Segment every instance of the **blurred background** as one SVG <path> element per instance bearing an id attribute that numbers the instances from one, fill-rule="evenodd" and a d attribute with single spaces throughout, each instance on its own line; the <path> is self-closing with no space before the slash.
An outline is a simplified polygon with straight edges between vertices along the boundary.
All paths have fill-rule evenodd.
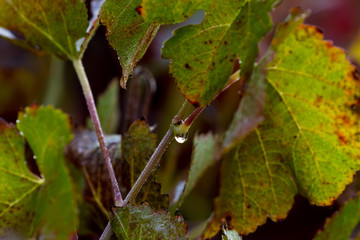
<path id="1" fill-rule="evenodd" d="M 61 109 L 70 115 L 75 127 L 85 126 L 88 115 L 87 109 L 79 83 L 71 63 L 62 61 L 54 57 L 37 55 L 13 45 L 0 38 L 0 117 L 10 122 L 15 122 L 18 112 L 25 107 L 34 103 L 43 104 L 51 104 Z M 131 122 L 143 116 L 156 131 L 160 140 L 165 133 L 173 117 L 182 105 L 184 98 L 177 90 L 175 82 L 168 73 L 169 61 L 161 58 L 161 49 L 163 42 L 172 36 L 172 31 L 177 28 L 186 24 L 195 24 L 200 23 L 204 14 L 200 11 L 184 23 L 170 26 L 162 26 L 157 35 L 144 57 L 138 64 L 148 76 L 153 75 L 156 86 L 156 91 L 152 91 L 141 85 L 132 86 L 132 80 L 128 84 L 128 91 L 120 89 L 120 121 L 116 133 L 124 134 Z M 344 48 L 349 54 L 351 61 L 359 67 L 360 61 L 360 47 L 355 47 L 356 43 L 360 46 L 360 0 L 284 0 L 271 15 L 275 25 L 286 18 L 291 8 L 298 6 L 305 10 L 311 8 L 311 14 L 306 23 L 318 26 L 324 33 L 324 38 L 333 41 L 334 45 Z M 162 160 L 158 179 L 162 184 L 163 192 L 173 196 L 175 187 L 180 181 L 185 179 L 191 158 L 192 139 L 195 134 L 205 133 L 210 131 L 220 135 L 226 130 L 240 99 L 240 87 L 235 84 L 224 92 L 208 107 L 204 111 L 196 121 L 189 133 L 189 139 L 185 144 L 172 143 Z M 253 234 L 248 235 L 243 239 L 311 239 L 324 223 L 325 219 L 338 209 L 340 203 L 345 200 L 354 193 L 356 182 L 332 207 L 317 207 L 309 205 L 306 199 L 297 196 L 295 200 L 295 207 L 290 211 L 288 219 L 275 223 L 269 220 Z M 104 91 L 113 78 L 121 78 L 121 68 L 115 51 L 109 46 L 105 35 L 106 29 L 101 26 L 94 38 L 90 43 L 83 60 L 95 98 Z M 190 230 L 200 228 L 198 224 L 209 218 L 212 210 L 213 200 L 216 195 L 219 184 L 218 170 L 220 165 L 217 163 L 208 170 L 197 186 L 187 198 L 179 211 L 189 223 Z M 273 33 L 269 33 L 259 45 L 261 55 L 268 49 Z M 138 95 L 131 94 L 131 89 L 144 88 Z M 134 112 L 134 107 L 139 110 Z"/>

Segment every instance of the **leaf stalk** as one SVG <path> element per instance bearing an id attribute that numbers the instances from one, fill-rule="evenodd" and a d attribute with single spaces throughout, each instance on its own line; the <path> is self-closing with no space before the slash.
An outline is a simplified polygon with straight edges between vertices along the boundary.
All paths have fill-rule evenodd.
<path id="1" fill-rule="evenodd" d="M 91 89 L 84 69 L 81 59 L 73 59 L 73 65 L 79 78 L 80 82 L 85 98 L 88 108 L 94 127 L 100 146 L 101 151 L 104 158 L 106 167 L 108 172 L 112 187 L 115 203 L 116 206 L 120 206 L 123 202 L 121 194 L 112 165 L 109 153 L 106 145 L 104 139 L 104 135 L 101 126 L 99 118 L 97 112 L 95 103 Z"/>

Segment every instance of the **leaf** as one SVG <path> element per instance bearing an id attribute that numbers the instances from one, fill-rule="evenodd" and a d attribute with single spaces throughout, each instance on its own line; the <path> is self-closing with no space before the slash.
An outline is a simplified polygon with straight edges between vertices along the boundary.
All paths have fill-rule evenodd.
<path id="1" fill-rule="evenodd" d="M 123 139 L 121 146 L 122 157 L 129 168 L 126 172 L 130 173 L 126 182 L 130 183 L 129 190 L 134 184 L 146 165 L 156 147 L 156 134 L 151 132 L 147 123 L 141 120 L 136 120 L 129 128 Z M 169 199 L 167 194 L 161 194 L 161 188 L 160 184 L 156 182 L 155 174 L 156 170 L 155 169 L 141 189 L 135 201 L 138 204 L 146 201 L 154 209 L 168 208 L 169 204 Z"/>
<path id="2" fill-rule="evenodd" d="M 101 21 L 107 28 L 107 36 L 110 44 L 117 52 L 123 71 L 120 83 L 123 88 L 126 88 L 126 84 L 130 74 L 138 61 L 141 59 L 155 35 L 160 25 L 145 20 L 137 13 L 137 9 L 142 1 L 140 0 L 107 0 L 104 4 L 100 14 Z"/>
<path id="3" fill-rule="evenodd" d="M 206 12 L 203 22 L 198 25 L 189 25 L 176 30 L 173 37 L 165 43 L 162 54 L 164 58 L 171 59 L 170 72 L 175 77 L 179 90 L 184 94 L 187 99 L 193 103 L 199 103 L 200 106 L 208 105 L 212 100 L 227 84 L 233 69 L 234 61 L 239 58 L 243 63 L 242 70 L 242 75 L 246 76 L 250 74 L 258 51 L 257 46 L 262 37 L 271 29 L 272 23 L 268 14 L 279 1 L 275 0 L 263 1 L 252 0 L 244 1 L 227 1 L 226 3 L 219 1 L 200 1 L 196 0 L 188 1 L 181 1 L 169 0 L 165 1 L 143 0 L 143 13 L 147 19 L 161 23 L 177 22 L 184 19 L 196 10 L 202 9 Z"/>
<path id="4" fill-rule="evenodd" d="M 98 97 L 97 104 L 97 109 L 99 117 L 104 133 L 108 134 L 116 132 L 118 126 L 120 121 L 119 90 L 119 85 L 117 79 L 114 79 L 108 86 L 105 91 Z M 90 129 L 94 130 L 93 124 L 89 118 L 87 121 L 87 125 Z"/>
<path id="5" fill-rule="evenodd" d="M 227 219 L 229 226 L 242 234 L 248 234 L 265 222 L 268 215 L 273 221 L 285 218 L 293 203 L 293 197 L 298 192 L 307 198 L 311 204 L 322 205 L 330 205 L 352 180 L 352 176 L 359 167 L 359 142 L 358 135 L 360 118 L 349 109 L 355 94 L 359 92 L 359 87 L 353 74 L 355 69 L 346 59 L 344 51 L 323 40 L 323 36 L 315 27 L 302 24 L 304 15 L 294 10 L 289 21 L 279 26 L 272 44 L 275 55 L 267 68 L 267 81 L 264 113 L 265 121 L 251 134 L 224 156 L 221 174 L 221 185 L 219 197 L 215 200 L 215 216 L 209 226 L 206 235 L 210 236 L 218 231 L 222 219 Z"/>
<path id="6" fill-rule="evenodd" d="M 41 178 L 36 177 L 26 169 L 26 164 L 24 160 L 24 140 L 17 132 L 14 126 L 4 123 L 1 124 L 1 146 L 8 147 L 1 149 L 2 160 L 1 167 L 2 169 L 0 179 L 7 181 L 0 190 L 1 216 L 1 231 L 13 229 L 20 232 L 26 229 L 24 233 L 27 237 L 31 237 L 35 234 L 47 239 L 69 239 L 72 234 L 74 234 L 78 221 L 74 195 L 68 171 L 65 165 L 63 152 L 65 144 L 69 143 L 72 137 L 69 118 L 62 112 L 51 107 L 40 107 L 34 106 L 25 109 L 25 112 L 20 113 L 18 118 L 17 125 L 21 135 L 25 137 L 34 153 L 34 158 L 41 173 Z M 17 228 L 20 226 L 25 228 Z"/>
<path id="7" fill-rule="evenodd" d="M 168 212 L 161 210 L 157 212 L 153 211 L 148 204 L 145 203 L 139 206 L 136 206 L 129 204 L 123 208 L 112 208 L 111 226 L 118 239 L 142 239 L 146 240 L 151 239 L 166 239 L 170 240 L 174 239 L 187 239 L 186 230 L 187 226 L 181 216 L 177 216 L 172 220 Z"/>
<path id="8" fill-rule="evenodd" d="M 352 199 L 348 202 L 337 212 L 330 218 L 328 218 L 325 224 L 323 231 L 317 234 L 314 240 L 323 240 L 321 239 L 327 240 L 346 239 L 350 239 L 353 231 L 360 221 L 360 197 L 356 197 L 358 198 Z"/>
<path id="9" fill-rule="evenodd" d="M 257 68 L 249 82 L 244 95 L 242 98 L 229 127 L 225 134 L 225 136 L 222 145 L 223 150 L 229 149 L 241 140 L 258 126 L 264 119 L 263 114 L 263 109 L 265 97 L 265 90 L 266 86 L 264 72 L 265 65 L 266 61 L 262 61 Z"/>
<path id="10" fill-rule="evenodd" d="M 279 118 L 290 125 L 286 128 L 282 125 L 280 130 L 277 124 L 278 135 L 288 136 L 286 140 L 282 140 L 284 145 L 289 147 L 282 151 L 284 155 L 290 153 L 292 161 L 290 165 L 297 180 L 300 192 L 309 199 L 312 204 L 323 205 L 328 205 L 343 191 L 345 186 L 352 181 L 352 176 L 359 166 L 355 159 L 359 159 L 360 153 L 359 149 L 360 145 L 359 136 L 360 127 L 357 123 L 360 118 L 349 109 L 359 91 L 359 86 L 355 73 L 355 68 L 347 60 L 343 50 L 333 46 L 330 42 L 323 41 L 323 35 L 315 27 L 301 24 L 301 20 L 286 23 L 279 26 L 278 33 L 273 41 L 273 48 L 276 54 L 273 60 L 268 66 L 268 97 L 273 99 L 272 103 L 267 105 L 273 110 L 267 115 L 280 124 Z M 265 126 L 262 135 L 264 136 L 268 130 Z"/>
<path id="11" fill-rule="evenodd" d="M 79 0 L 57 0 L 53 1 L 47 0 L 37 1 L 33 0 L 29 1 L 15 0 L 2 0 L 0 3 L 0 8 L 2 12 L 0 16 L 0 26 L 5 29 L 19 33 L 28 41 L 28 47 L 38 46 L 45 51 L 56 55 L 63 58 L 72 60 L 78 56 L 79 49 L 76 45 L 77 41 L 85 37 L 87 25 L 87 11 L 84 3 Z M 12 39 L 13 44 L 20 41 Z"/>
<path id="12" fill-rule="evenodd" d="M 27 167 L 24 154 L 25 150 L 25 142 L 13 124 L 9 124 L 0 118 L 0 185 L 0 236 L 2 236 L 11 229 L 17 229 L 26 234 L 25 228 L 32 219 L 34 213 L 33 209 L 28 207 L 31 203 L 33 196 L 44 183 L 44 180 L 31 173 Z"/>
<path id="13" fill-rule="evenodd" d="M 209 167 L 215 163 L 215 156 L 218 152 L 219 148 L 218 143 L 218 137 L 210 133 L 209 134 L 197 135 L 195 136 L 193 146 L 192 159 L 189 172 L 187 178 L 183 191 L 177 203 L 177 208 L 179 208 L 186 197 L 196 185 L 196 184 L 200 178 Z"/>
<path id="14" fill-rule="evenodd" d="M 82 177 L 86 182 L 82 194 L 86 202 L 81 206 L 83 211 L 79 213 L 90 215 L 89 217 L 81 218 L 80 228 L 87 224 L 90 226 L 96 225 L 99 229 L 103 229 L 108 221 L 109 216 L 108 211 L 109 207 L 114 205 L 114 201 L 111 182 L 109 178 L 108 173 L 99 144 L 96 133 L 88 129 L 77 129 L 74 133 L 74 138 L 68 146 L 66 150 L 66 156 L 68 160 L 74 163 L 78 170 L 82 172 Z M 128 173 L 123 168 L 123 163 L 121 159 L 121 143 L 122 135 L 113 134 L 111 135 L 105 135 L 104 140 L 108 150 L 109 155 L 112 161 L 112 165 L 120 187 L 122 194 L 126 195 L 124 191 L 125 186 L 123 180 Z M 94 228 L 90 229 L 94 231 Z"/>

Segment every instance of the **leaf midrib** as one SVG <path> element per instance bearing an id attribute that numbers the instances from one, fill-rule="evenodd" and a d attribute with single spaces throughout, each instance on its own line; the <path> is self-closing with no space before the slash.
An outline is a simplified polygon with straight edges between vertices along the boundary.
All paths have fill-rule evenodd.
<path id="1" fill-rule="evenodd" d="M 289 114 L 293 120 L 298 130 L 298 132 L 297 136 L 302 135 L 304 141 L 308 148 L 310 152 L 315 165 L 319 180 L 320 180 L 321 184 L 323 184 L 323 178 L 319 168 L 319 166 L 313 150 L 310 145 L 302 130 L 301 126 L 294 115 L 289 105 L 286 100 L 283 96 L 282 91 L 280 91 L 272 81 L 268 78 L 267 77 L 267 82 L 272 86 L 280 98 L 281 98 L 282 102 L 285 106 Z M 329 198 L 329 195 L 324 187 L 320 188 L 322 189 L 326 198 Z M 294 153 L 292 150 L 292 160 L 294 161 Z M 296 142 L 297 141 L 294 141 L 292 147 L 293 150 L 293 148 Z"/>

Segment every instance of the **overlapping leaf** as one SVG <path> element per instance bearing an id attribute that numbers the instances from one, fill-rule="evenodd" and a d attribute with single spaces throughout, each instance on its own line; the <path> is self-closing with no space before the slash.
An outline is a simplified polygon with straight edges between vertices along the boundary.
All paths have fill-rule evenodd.
<path id="1" fill-rule="evenodd" d="M 309 199 L 312 204 L 321 205 L 329 205 L 344 189 L 346 185 L 352 181 L 352 176 L 359 167 L 359 131 L 360 133 L 359 116 L 351 111 L 350 107 L 359 91 L 357 79 L 353 73 L 355 69 L 346 59 L 344 51 L 323 40 L 323 36 L 315 27 L 301 24 L 304 16 L 294 9 L 292 20 L 280 25 L 272 44 L 275 55 L 267 68 L 267 83 L 264 113 L 265 121 L 242 142 L 225 155 L 222 170 L 222 183 L 219 196 L 216 201 L 215 216 L 206 233 L 210 235 L 219 230 L 222 218 L 226 218 L 231 226 L 242 234 L 246 234 L 255 230 L 258 225 L 265 223 L 267 216 L 274 220 L 285 218 L 292 205 L 294 195 L 298 192 Z"/>
<path id="2" fill-rule="evenodd" d="M 190 1 L 167 1 L 145 0 L 143 3 L 143 13 L 148 20 L 155 20 L 161 23 L 167 23 L 180 21 L 192 14 L 196 10 L 202 9 L 206 12 L 203 22 L 199 25 L 190 25 L 176 30 L 173 37 L 165 43 L 163 50 L 163 57 L 171 59 L 170 72 L 176 79 L 178 88 L 185 95 L 187 99 L 194 103 L 198 103 L 202 106 L 209 104 L 214 97 L 225 87 L 232 72 L 234 62 L 238 57 L 243 62 L 242 71 L 242 75 L 248 75 L 251 71 L 255 59 L 257 55 L 257 44 L 266 33 L 271 29 L 272 25 L 268 12 L 272 10 L 278 0 L 260 1 L 255 0 L 243 1 L 200 1 L 196 0 Z"/>
<path id="3" fill-rule="evenodd" d="M 123 71 L 120 83 L 123 88 L 126 88 L 126 83 L 131 73 L 137 62 L 141 59 L 155 35 L 160 25 L 145 20 L 138 14 L 137 10 L 142 0 L 107 0 L 104 4 L 100 14 L 101 20 L 107 27 L 107 36 L 111 45 L 117 52 Z"/>
<path id="4" fill-rule="evenodd" d="M 230 148 L 243 139 L 261 123 L 264 119 L 263 114 L 263 110 L 265 98 L 265 90 L 266 86 L 264 73 L 266 61 L 264 59 L 258 67 L 248 84 L 244 95 L 241 100 L 237 110 L 236 111 L 229 127 L 225 134 L 222 146 L 225 151 Z"/>
<path id="5" fill-rule="evenodd" d="M 326 240 L 347 239 L 351 239 L 352 232 L 354 231 L 355 227 L 359 224 L 360 220 L 360 198 L 351 199 L 348 203 L 347 203 L 337 212 L 333 216 L 327 220 L 323 231 L 317 234 L 314 240 Z"/>
<path id="6" fill-rule="evenodd" d="M 14 126 L 1 122 L 1 153 L 2 157 L 0 175 L 1 181 L 4 181 L 0 188 L 0 195 L 1 209 L 0 207 L 1 221 L 0 228 L 3 235 L 5 230 L 25 231 L 25 236 L 30 237 L 35 233 L 47 239 L 68 239 L 75 231 L 77 224 L 77 216 L 76 207 L 69 175 L 64 162 L 63 149 L 66 144 L 71 140 L 70 123 L 68 117 L 61 112 L 50 107 L 36 107 L 26 108 L 24 113 L 20 113 L 17 123 L 20 133 L 18 133 Z M 24 140 L 20 135 L 25 137 L 34 153 L 34 158 L 41 173 L 41 178 L 33 175 L 27 168 L 24 156 Z"/>
<path id="7" fill-rule="evenodd" d="M 44 180 L 31 173 L 27 167 L 24 154 L 25 152 L 25 141 L 16 129 L 14 125 L 7 123 L 1 119 L 0 124 L 0 144 L 1 148 L 0 155 L 1 156 L 0 167 L 0 236 L 6 233 L 6 230 L 15 229 L 23 229 L 31 220 L 34 213 L 33 209 L 29 208 L 33 195 L 43 184 Z M 25 232 L 26 235 L 29 232 Z"/>
<path id="8" fill-rule="evenodd" d="M 137 120 L 130 127 L 124 137 L 121 145 L 122 153 L 122 157 L 130 169 L 126 172 L 130 173 L 126 182 L 130 183 L 129 189 L 133 186 L 137 179 L 140 175 L 154 151 L 156 147 L 156 134 L 151 132 L 148 125 L 145 121 Z M 161 194 L 161 188 L 160 184 L 156 182 L 155 174 L 153 173 L 141 189 L 136 199 L 136 203 L 146 202 L 150 204 L 153 209 L 168 208 L 169 202 L 168 195 Z"/>
<path id="9" fill-rule="evenodd" d="M 182 217 L 177 216 L 172 220 L 168 212 L 161 210 L 157 212 L 153 211 L 148 204 L 143 204 L 139 206 L 136 206 L 129 204 L 123 208 L 112 208 L 111 226 L 117 237 L 121 239 L 131 240 L 140 239 L 148 240 L 153 239 L 163 239 L 174 240 L 187 239 L 186 230 L 186 225 Z"/>
<path id="10" fill-rule="evenodd" d="M 76 42 L 84 37 L 86 33 L 86 29 L 88 24 L 85 4 L 81 1 L 65 0 L 57 0 L 53 1 L 49 0 L 33 0 L 29 1 L 15 0 L 1 0 L 0 7 L 2 13 L 0 16 L 0 26 L 8 30 L 14 31 L 23 35 L 28 42 L 30 46 L 38 46 L 45 51 L 67 59 L 72 59 L 78 56 L 78 51 Z M 15 43 L 19 41 L 12 40 Z"/>
<path id="11" fill-rule="evenodd" d="M 217 146 L 218 142 L 218 137 L 213 135 L 211 133 L 204 135 L 199 135 L 195 136 L 194 141 L 193 151 L 191 164 L 188 176 L 182 193 L 177 204 L 179 208 L 183 201 L 186 197 L 193 189 L 200 178 L 209 167 L 215 163 L 215 156 L 219 150 L 219 146 Z"/>

